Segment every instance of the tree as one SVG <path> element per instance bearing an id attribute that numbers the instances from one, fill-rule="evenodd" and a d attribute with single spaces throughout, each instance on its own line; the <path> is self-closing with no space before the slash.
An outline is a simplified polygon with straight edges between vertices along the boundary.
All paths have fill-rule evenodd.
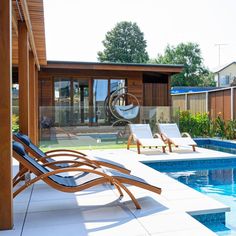
<path id="1" fill-rule="evenodd" d="M 103 52 L 98 52 L 98 60 L 102 62 L 106 61 L 109 62 L 132 63 L 145 63 L 149 60 L 148 54 L 146 50 L 146 42 L 144 39 L 144 35 L 141 31 L 136 23 L 129 22 L 123 21 L 124 22 L 117 23 L 115 27 L 111 31 L 107 32 L 105 38 L 102 42 L 105 48 Z"/>
<path id="2" fill-rule="evenodd" d="M 212 75 L 209 71 L 203 64 L 203 59 L 201 55 L 201 51 L 198 44 L 192 43 L 190 42 L 186 44 L 180 42 L 176 47 L 168 45 L 165 50 L 164 55 L 159 54 L 156 60 L 156 63 L 165 64 L 183 64 L 184 68 L 182 72 L 176 75 L 172 76 L 171 86 L 210 86 L 214 85 L 214 79 Z"/>

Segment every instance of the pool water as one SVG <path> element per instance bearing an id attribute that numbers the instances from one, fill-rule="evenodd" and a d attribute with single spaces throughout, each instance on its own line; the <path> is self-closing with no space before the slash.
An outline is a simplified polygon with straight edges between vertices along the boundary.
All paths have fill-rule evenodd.
<path id="1" fill-rule="evenodd" d="M 209 149 L 219 151 L 228 153 L 232 154 L 236 154 L 236 148 L 232 148 L 221 146 L 210 144 L 205 144 L 201 145 L 197 145 L 200 147 Z"/>
<path id="2" fill-rule="evenodd" d="M 233 140 L 225 140 L 213 138 L 196 138 L 194 139 L 197 144 L 197 146 L 201 147 L 218 151 L 226 152 L 227 153 L 236 154 L 236 140 L 232 141 Z"/>
<path id="3" fill-rule="evenodd" d="M 205 194 L 223 203 L 231 208 L 231 212 L 226 212 L 226 225 L 221 224 L 209 225 L 205 225 L 216 233 L 221 236 L 231 236 L 236 235 L 236 165 L 231 168 L 211 169 L 206 169 L 186 171 L 173 172 L 169 171 L 165 173 L 175 179 L 195 189 L 200 192 Z"/>

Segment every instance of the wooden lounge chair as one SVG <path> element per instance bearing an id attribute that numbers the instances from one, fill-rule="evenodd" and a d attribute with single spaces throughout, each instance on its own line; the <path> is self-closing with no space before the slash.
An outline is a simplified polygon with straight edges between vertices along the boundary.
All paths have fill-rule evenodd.
<path id="1" fill-rule="evenodd" d="M 122 164 L 104 159 L 99 157 L 90 157 L 83 153 L 75 150 L 59 149 L 44 152 L 31 142 L 30 138 L 28 136 L 21 133 L 14 133 L 12 138 L 16 141 L 21 143 L 24 147 L 26 151 L 30 153 L 39 161 L 45 164 L 52 163 L 53 161 L 54 165 L 50 164 L 50 168 L 55 169 L 69 167 L 81 166 L 82 162 L 86 164 L 87 165 L 92 165 L 92 166 L 100 168 L 101 167 L 105 167 L 114 169 L 123 173 L 129 174 L 131 171 L 123 166 Z M 64 161 L 58 161 L 56 162 L 54 158 L 58 158 L 59 157 L 71 157 L 74 159 L 70 161 L 72 162 Z M 75 162 L 79 160 L 78 164 Z"/>
<path id="2" fill-rule="evenodd" d="M 81 191 L 100 184 L 107 183 L 111 184 L 115 186 L 119 192 L 121 197 L 123 196 L 122 189 L 130 196 L 137 209 L 142 208 L 134 196 L 124 184 L 128 184 L 148 190 L 159 194 L 161 193 L 161 189 L 155 186 L 149 184 L 144 180 L 138 177 L 114 171 L 109 173 L 105 173 L 100 169 L 93 169 L 74 167 L 63 168 L 57 169 L 52 171 L 43 165 L 38 162 L 33 158 L 28 155 L 25 150 L 23 145 L 19 142 L 13 141 L 13 155 L 16 160 L 26 169 L 33 173 L 35 177 L 27 182 L 23 185 L 18 188 L 13 192 L 13 197 L 17 196 L 21 192 L 28 187 L 33 184 L 40 180 L 44 181 L 47 184 L 53 188 L 65 192 L 76 192 Z M 67 173 L 71 174 L 76 172 L 76 175 L 59 175 L 62 173 Z M 19 181 L 17 179 L 12 185 L 16 188 L 16 186 Z M 18 177 L 21 179 L 21 176 Z"/>
<path id="3" fill-rule="evenodd" d="M 158 123 L 158 126 L 162 140 L 169 146 L 169 151 L 172 152 L 171 144 L 172 145 L 176 146 L 174 147 L 185 146 L 191 146 L 194 152 L 197 149 L 195 148 L 197 145 L 195 141 L 193 140 L 189 134 L 185 132 L 181 134 L 178 127 L 176 123 Z"/>
<path id="4" fill-rule="evenodd" d="M 160 136 L 157 134 L 156 133 L 153 137 L 149 124 L 129 124 L 130 129 L 131 133 L 128 139 L 127 148 L 128 150 L 132 141 L 136 142 L 138 155 L 139 153 L 140 155 L 140 147 L 150 147 L 148 148 L 155 147 L 161 147 L 164 154 L 166 145 L 165 144 L 162 140 Z"/>

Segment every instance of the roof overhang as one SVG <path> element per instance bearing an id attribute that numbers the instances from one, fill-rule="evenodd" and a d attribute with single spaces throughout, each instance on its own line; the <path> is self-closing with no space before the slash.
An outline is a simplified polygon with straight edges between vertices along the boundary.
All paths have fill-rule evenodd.
<path id="1" fill-rule="evenodd" d="M 161 73 L 174 74 L 179 73 L 183 70 L 184 66 L 182 65 L 159 64 L 149 64 L 127 63 L 111 63 L 89 62 L 75 62 L 65 61 L 48 61 L 47 65 L 42 67 L 42 69 L 60 69 L 81 70 L 98 70 L 119 71 L 130 71 L 151 72 L 157 72 Z"/>
<path id="2" fill-rule="evenodd" d="M 12 33 L 12 61 L 13 65 L 18 65 L 18 21 L 25 21 L 29 37 L 29 46 L 34 55 L 35 62 L 39 69 L 40 65 L 47 65 L 46 54 L 45 32 L 44 19 L 44 13 L 43 0 L 12 0 L 12 24 L 13 28 Z"/>

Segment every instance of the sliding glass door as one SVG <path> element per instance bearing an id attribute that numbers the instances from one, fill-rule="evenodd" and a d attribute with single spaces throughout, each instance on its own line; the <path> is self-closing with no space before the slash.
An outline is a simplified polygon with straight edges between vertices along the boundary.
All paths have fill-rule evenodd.
<path id="1" fill-rule="evenodd" d="M 87 80 L 76 79 L 64 78 L 56 78 L 54 81 L 54 95 L 55 117 L 55 126 L 75 126 L 83 124 L 88 122 L 88 84 Z"/>
<path id="2" fill-rule="evenodd" d="M 124 88 L 125 84 L 125 79 L 105 79 L 101 78 L 99 79 L 94 79 L 93 82 L 93 111 L 94 115 L 93 119 L 93 123 L 102 124 L 109 124 L 110 122 L 109 101 L 109 99 L 111 95 L 114 91 L 120 90 L 124 91 L 121 89 Z"/>

